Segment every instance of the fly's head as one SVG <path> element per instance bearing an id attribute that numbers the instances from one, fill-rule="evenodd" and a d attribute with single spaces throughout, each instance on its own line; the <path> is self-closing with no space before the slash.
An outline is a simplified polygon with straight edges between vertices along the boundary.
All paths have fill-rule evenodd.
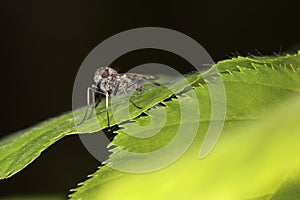
<path id="1" fill-rule="evenodd" d="M 98 91 L 100 91 L 104 93 L 109 93 L 107 94 L 112 95 L 118 89 L 118 85 L 120 80 L 120 76 L 117 71 L 112 68 L 108 67 L 101 67 L 95 72 L 94 79 L 95 85 Z"/>
<path id="2" fill-rule="evenodd" d="M 109 67 L 100 67 L 95 73 L 94 77 L 94 81 L 96 84 L 100 82 L 102 80 L 116 77 L 118 75 L 117 71 Z"/>

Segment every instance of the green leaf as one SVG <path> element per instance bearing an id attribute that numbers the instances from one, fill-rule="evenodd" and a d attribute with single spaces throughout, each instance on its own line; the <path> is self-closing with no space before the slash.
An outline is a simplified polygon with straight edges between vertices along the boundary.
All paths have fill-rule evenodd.
<path id="1" fill-rule="evenodd" d="M 21 170 L 36 159 L 44 150 L 57 141 L 67 135 L 74 134 L 92 133 L 107 127 L 107 117 L 105 112 L 104 103 L 96 109 L 97 113 L 97 120 L 93 119 L 87 121 L 81 125 L 76 127 L 73 118 L 73 113 L 66 113 L 59 117 L 46 121 L 26 130 L 21 131 L 3 139 L 0 143 L 0 179 L 8 178 Z M 148 89 L 140 95 L 138 99 L 133 96 L 134 101 L 143 108 L 141 109 L 137 108 L 131 104 L 128 108 L 132 111 L 130 116 L 125 115 L 121 115 L 119 123 L 129 120 L 139 115 L 156 104 L 176 93 L 180 92 L 188 87 L 190 85 L 185 81 L 178 81 L 171 87 L 172 91 L 170 89 L 163 87 L 155 87 L 148 85 Z M 128 109 L 127 101 L 124 101 L 124 96 L 120 96 L 112 100 L 112 106 L 113 110 L 117 110 L 121 113 Z M 192 84 L 199 80 L 200 76 L 195 74 L 187 77 L 187 80 Z M 85 110 L 85 107 L 74 112 L 74 117 L 82 117 Z M 110 112 L 111 125 L 115 125 L 117 122 L 115 121 L 111 111 Z M 150 99 L 149 96 L 155 96 L 155 98 Z"/>
<path id="2" fill-rule="evenodd" d="M 276 191 L 277 186 L 285 177 L 284 170 L 291 170 L 293 164 L 299 164 L 299 159 L 295 159 L 290 162 L 290 156 L 295 157 L 300 150 L 296 145 L 299 140 L 299 127 L 296 122 L 299 121 L 299 103 L 291 109 L 284 109 L 273 121 L 283 121 L 283 123 L 276 123 L 277 127 L 273 130 L 271 121 L 254 123 L 253 120 L 266 119 L 271 111 L 278 110 L 279 105 L 289 106 L 290 102 L 284 101 L 300 94 L 300 71 L 299 66 L 276 62 L 272 63 L 255 61 L 250 63 L 248 67 L 243 64 L 228 71 L 224 70 L 222 76 L 226 91 L 227 105 L 227 111 L 225 129 L 219 142 L 209 157 L 203 160 L 198 160 L 198 153 L 210 120 L 210 99 L 206 84 L 199 83 L 194 89 L 198 97 L 201 112 L 200 127 L 196 138 L 192 146 L 184 156 L 170 166 L 157 172 L 146 174 L 130 174 L 114 170 L 108 166 L 118 167 L 122 162 L 127 167 L 139 167 L 144 165 L 148 166 L 160 161 L 168 160 L 169 154 L 155 155 L 159 158 L 152 163 L 146 162 L 124 151 L 144 153 L 160 149 L 172 141 L 180 124 L 185 123 L 196 123 L 200 119 L 189 119 L 185 122 L 181 121 L 179 101 L 183 102 L 188 101 L 192 91 L 188 91 L 174 99 L 164 102 L 165 107 L 160 106 L 149 110 L 146 116 L 137 118 L 132 122 L 124 124 L 111 144 L 113 153 L 107 162 L 107 166 L 101 168 L 86 181 L 79 186 L 71 196 L 74 199 L 193 199 L 252 199 L 258 196 L 264 200 Z M 157 132 L 157 126 L 142 127 L 157 119 L 162 122 L 162 109 L 167 113 L 167 120 L 160 132 L 149 138 L 137 138 L 131 136 L 138 136 L 146 132 Z M 287 135 L 283 130 L 291 124 L 293 127 L 293 131 L 287 140 L 282 139 Z M 279 147 L 287 148 L 287 157 L 281 154 Z M 293 110 L 293 115 L 288 117 L 282 113 Z M 241 124 L 247 128 L 234 131 Z M 277 153 L 281 155 L 277 158 L 273 156 L 272 152 Z M 206 198 L 211 195 L 221 195 L 213 198 Z M 294 56 L 288 57 L 294 61 Z M 136 129 L 136 125 L 143 126 Z M 250 122 L 255 124 L 249 125 Z"/>
<path id="3" fill-rule="evenodd" d="M 299 67 L 300 54 L 293 55 L 289 55 L 277 57 L 253 58 L 246 58 L 242 57 L 220 62 L 216 66 L 220 71 L 226 88 L 228 105 L 226 118 L 228 127 L 233 122 L 238 122 L 246 120 L 260 119 L 266 116 L 267 112 L 278 104 L 299 92 Z M 130 115 L 125 115 L 123 111 L 127 109 L 128 100 L 122 96 L 111 100 L 112 110 L 116 111 L 113 116 L 110 110 L 111 125 L 122 123 L 124 130 L 131 128 L 133 134 L 139 134 L 139 129 L 132 129 L 134 124 L 147 124 L 151 121 L 149 116 L 157 119 L 163 108 L 176 117 L 177 113 L 178 101 L 188 102 L 189 98 L 190 92 L 195 90 L 200 102 L 201 116 L 200 122 L 203 128 L 200 132 L 207 129 L 210 118 L 210 105 L 209 94 L 207 88 L 207 84 L 214 76 L 218 76 L 214 67 L 202 76 L 198 74 L 191 74 L 186 77 L 189 84 L 184 80 L 179 80 L 168 87 L 164 86 L 158 87 L 151 85 L 146 85 L 146 90 L 139 94 L 134 94 L 132 99 L 141 109 L 129 104 Z M 12 135 L 0 141 L 0 179 L 8 178 L 21 170 L 36 159 L 44 150 L 57 141 L 67 135 L 79 133 L 81 134 L 94 132 L 107 127 L 107 119 L 103 104 L 96 109 L 97 117 L 87 121 L 78 127 L 74 127 L 73 113 L 67 113 L 61 116 L 47 121 L 28 129 Z M 172 129 L 177 127 L 179 123 L 179 119 L 174 118 L 171 121 L 167 119 L 168 125 L 165 131 L 148 139 L 149 143 L 142 140 L 137 142 L 134 138 L 128 137 L 120 131 L 113 144 L 128 150 L 139 152 L 148 151 L 152 149 L 158 149 L 172 139 L 172 134 L 168 134 L 168 128 Z M 92 178 L 87 181 L 84 186 L 79 188 L 75 195 L 79 196 L 91 188 L 96 187 L 123 174 L 106 167 L 104 167 Z M 118 162 L 118 153 L 115 152 L 113 156 L 106 162 L 111 163 Z M 74 112 L 75 117 L 80 119 L 85 109 L 83 108 Z M 204 135 L 199 134 L 199 140 L 201 144 Z M 174 94 L 178 94 L 178 99 L 170 98 Z M 166 107 L 156 106 L 159 103 L 165 104 Z M 140 116 L 142 112 L 149 114 L 144 117 Z M 200 121 L 197 119 L 192 119 L 191 122 Z M 193 84 L 194 90 L 189 86 Z M 118 113 L 122 113 L 116 118 Z"/>
<path id="4" fill-rule="evenodd" d="M 287 188 L 280 187 L 286 180 L 288 176 L 299 174 L 300 160 L 299 154 L 300 130 L 299 122 L 300 118 L 300 97 L 293 101 L 289 101 L 289 108 L 285 107 L 278 112 L 272 119 L 256 122 L 246 123 L 226 123 L 225 129 L 220 140 L 211 154 L 201 161 L 198 157 L 199 146 L 202 140 L 201 131 L 191 148 L 178 160 L 174 163 L 166 168 L 151 173 L 143 174 L 133 174 L 115 171 L 107 167 L 103 167 L 95 173 L 93 177 L 83 183 L 72 196 L 72 199 L 150 199 L 245 199 L 289 199 L 297 199 L 300 185 L 300 180 L 298 175 L 298 185 L 291 187 L 291 183 Z M 113 142 L 131 149 L 138 149 L 139 144 L 131 147 L 131 143 L 127 144 L 123 143 L 126 139 L 119 139 L 125 136 L 120 132 L 118 138 Z M 142 148 L 153 149 L 154 142 L 149 145 L 144 144 Z M 122 159 L 122 157 L 110 157 L 110 162 L 118 162 L 114 159 Z M 117 151 L 113 154 L 121 153 Z"/>
<path id="5" fill-rule="evenodd" d="M 72 120 L 72 115 L 73 114 L 69 113 L 48 121 L 39 124 L 34 127 L 20 132 L 13 135 L 9 136 L 0 142 L 0 179 L 2 179 L 10 177 L 24 168 L 41 154 L 41 152 L 60 139 L 64 136 L 71 131 L 74 124 Z"/>

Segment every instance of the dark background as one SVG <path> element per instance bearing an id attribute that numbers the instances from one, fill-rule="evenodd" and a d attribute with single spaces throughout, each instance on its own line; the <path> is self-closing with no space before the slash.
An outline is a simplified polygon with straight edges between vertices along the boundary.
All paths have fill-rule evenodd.
<path id="1" fill-rule="evenodd" d="M 272 55 L 274 53 L 293 52 L 300 47 L 299 32 L 298 28 L 300 20 L 299 1 L 264 1 L 260 0 L 250 1 L 231 0 L 227 1 L 131 1 L 87 0 L 83 1 L 67 0 L 33 0 L 29 1 L 13 0 L 2 0 L 0 4 L 1 26 L 1 76 L 0 80 L 1 92 L 1 115 L 0 138 L 6 135 L 33 125 L 38 122 L 71 110 L 73 81 L 82 61 L 93 48 L 108 37 L 128 29 L 147 26 L 156 26 L 174 29 L 191 37 L 200 43 L 210 54 L 215 61 L 226 58 L 238 51 L 241 55 L 256 54 Z M 24 170 L 8 180 L 0 181 L 0 196 L 16 194 L 59 193 L 64 195 L 68 194 L 68 189 L 76 187 L 77 183 L 84 180 L 86 176 L 94 171 L 99 163 L 85 150 L 77 136 L 72 136 L 64 139 L 48 149 L 32 164 Z M 162 63 L 178 65 L 181 61 L 167 55 L 160 57 L 160 53 L 149 53 L 125 56 L 117 62 L 127 67 L 139 63 L 160 59 Z"/>

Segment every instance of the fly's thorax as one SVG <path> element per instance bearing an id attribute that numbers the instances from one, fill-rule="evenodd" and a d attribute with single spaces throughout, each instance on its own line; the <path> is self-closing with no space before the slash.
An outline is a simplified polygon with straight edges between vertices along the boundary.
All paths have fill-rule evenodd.
<path id="1" fill-rule="evenodd" d="M 111 75 L 111 76 L 106 77 L 108 78 L 101 79 L 98 85 L 98 86 L 104 93 L 113 94 L 115 90 L 119 89 L 118 88 L 119 82 L 119 77 L 115 75 Z"/>

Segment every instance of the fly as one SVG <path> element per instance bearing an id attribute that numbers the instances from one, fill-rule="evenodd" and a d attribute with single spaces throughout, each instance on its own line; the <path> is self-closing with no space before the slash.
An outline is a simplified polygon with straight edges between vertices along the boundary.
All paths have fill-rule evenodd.
<path id="1" fill-rule="evenodd" d="M 124 94 L 126 96 L 128 91 L 142 91 L 144 86 L 140 84 L 143 81 L 148 81 L 153 83 L 156 85 L 161 85 L 155 82 L 156 77 L 151 75 L 147 75 L 135 73 L 126 73 L 122 74 L 117 72 L 115 69 L 108 67 L 101 67 L 96 70 L 93 80 L 94 80 L 94 84 L 87 88 L 87 108 L 85 112 L 84 117 L 78 125 L 82 124 L 85 120 L 91 117 L 94 109 L 98 106 L 101 101 L 101 95 L 105 95 L 105 110 L 107 115 L 108 127 L 110 127 L 110 123 L 108 111 L 109 109 L 108 102 L 108 98 L 111 97 L 120 95 Z M 142 109 L 138 106 L 137 106 L 130 98 L 130 102 L 137 108 Z M 92 110 L 88 118 L 87 117 L 88 111 L 91 107 Z M 92 93 L 92 104 L 90 101 L 90 96 Z M 96 99 L 96 94 L 98 94 L 98 98 Z M 95 104 L 95 99 L 97 100 Z"/>

